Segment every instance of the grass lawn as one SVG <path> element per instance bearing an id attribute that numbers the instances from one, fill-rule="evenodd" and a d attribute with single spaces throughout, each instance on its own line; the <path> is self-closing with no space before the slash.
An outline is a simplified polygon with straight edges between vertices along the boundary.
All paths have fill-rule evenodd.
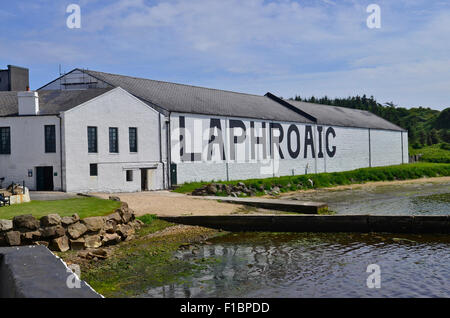
<path id="1" fill-rule="evenodd" d="M 410 164 L 382 167 L 355 169 L 357 170 L 340 172 L 278 177 L 274 178 L 227 181 L 216 181 L 220 183 L 234 185 L 240 182 L 244 183 L 247 187 L 258 189 L 262 186 L 266 190 L 270 190 L 271 187 L 278 186 L 282 192 L 329 187 L 374 181 L 388 181 L 399 180 L 416 179 L 424 177 L 450 176 L 450 164 L 438 163 L 417 163 L 415 164 Z M 173 191 L 183 193 L 189 193 L 196 189 L 210 182 L 194 182 L 192 183 L 186 183 Z M 257 190 L 256 195 L 264 195 L 264 191 Z M 217 192 L 217 196 L 225 196 L 226 193 Z M 313 181 L 313 187 L 309 181 L 309 179 Z"/>
<path id="2" fill-rule="evenodd" d="M 70 216 L 76 213 L 82 218 L 93 216 L 100 216 L 112 213 L 116 208 L 120 207 L 120 202 L 109 200 L 105 200 L 97 198 L 85 197 L 81 198 L 76 198 L 54 201 L 32 201 L 28 203 L 18 204 L 4 207 L 0 207 L 0 219 L 12 219 L 14 216 L 26 214 L 31 214 L 37 218 L 53 213 L 58 213 L 61 217 L 66 216 Z"/>
<path id="3" fill-rule="evenodd" d="M 443 145 L 444 144 L 438 144 L 430 146 L 429 146 L 418 149 L 413 149 L 415 148 L 410 147 L 410 155 L 422 154 L 420 161 L 428 162 L 445 163 L 450 163 L 450 150 L 445 149 Z"/>

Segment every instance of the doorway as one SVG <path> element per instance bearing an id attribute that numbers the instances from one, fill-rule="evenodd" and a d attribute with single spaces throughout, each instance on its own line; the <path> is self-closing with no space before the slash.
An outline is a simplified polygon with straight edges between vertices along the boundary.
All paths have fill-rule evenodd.
<path id="1" fill-rule="evenodd" d="M 156 169 L 148 168 L 139 169 L 141 170 L 141 191 L 150 191 L 155 190 L 154 185 L 153 178 L 154 180 L 154 173 Z"/>
<path id="2" fill-rule="evenodd" d="M 49 166 L 51 167 L 36 167 L 36 190 L 39 191 L 52 191 L 54 190 L 53 177 L 53 167 Z"/>

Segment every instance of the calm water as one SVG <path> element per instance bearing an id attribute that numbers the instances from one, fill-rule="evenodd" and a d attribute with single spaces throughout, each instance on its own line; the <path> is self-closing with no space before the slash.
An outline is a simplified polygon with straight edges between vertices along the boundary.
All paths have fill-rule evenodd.
<path id="1" fill-rule="evenodd" d="M 351 233 L 325 234 L 317 233 L 243 233 L 228 235 L 211 240 L 209 245 L 191 246 L 189 250 L 179 250 L 175 256 L 186 260 L 205 259 L 207 267 L 182 283 L 149 289 L 142 297 L 411 297 L 450 297 L 450 235 L 355 234 Z M 303 195 L 295 196 L 302 200 L 312 200 L 328 202 L 331 209 L 341 214 L 411 214 L 415 215 L 438 214 L 450 215 L 450 183 L 445 184 L 412 184 L 392 187 L 392 186 L 330 192 L 322 191 L 314 194 L 314 198 Z M 381 289 L 368 289 L 366 280 L 371 273 L 366 273 L 368 264 L 378 264 L 381 269 Z"/>
<path id="2" fill-rule="evenodd" d="M 450 215 L 450 183 L 428 183 L 424 184 L 407 184 L 391 186 L 381 186 L 348 190 L 332 191 L 322 190 L 312 193 L 303 193 L 283 198 L 286 199 L 307 200 L 324 202 L 328 203 L 330 209 L 340 214 L 380 214 L 425 215 L 429 214 L 440 215 Z"/>

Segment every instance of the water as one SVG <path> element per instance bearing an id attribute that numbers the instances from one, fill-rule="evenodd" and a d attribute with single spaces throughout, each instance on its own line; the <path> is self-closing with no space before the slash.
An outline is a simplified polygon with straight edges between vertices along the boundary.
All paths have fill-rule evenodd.
<path id="1" fill-rule="evenodd" d="M 203 259 L 207 260 L 205 268 L 182 283 L 150 288 L 142 297 L 334 297 L 450 297 L 450 235 L 357 234 L 353 233 L 241 233 L 227 235 L 210 241 L 210 245 L 201 245 L 177 252 L 176 257 L 187 260 Z M 341 214 L 393 214 L 422 215 L 433 214 L 450 215 L 450 183 L 428 183 L 424 184 L 407 184 L 337 191 L 320 191 L 298 194 L 284 199 L 327 201 L 331 210 Z M 367 288 L 367 266 L 375 263 L 381 267 L 381 289 Z"/>
<path id="2" fill-rule="evenodd" d="M 407 184 L 383 186 L 358 188 L 353 189 L 333 191 L 325 190 L 320 190 L 308 193 L 300 193 L 283 198 L 289 200 L 289 199 L 309 201 L 318 201 L 327 203 L 330 209 L 339 214 L 369 214 L 412 215 L 450 215 L 450 183 L 445 183 Z"/>
<path id="3" fill-rule="evenodd" d="M 212 245 L 199 245 L 196 255 L 189 251 L 179 251 L 176 256 L 188 260 L 194 258 L 205 258 L 211 260 L 206 268 L 184 283 L 163 286 L 149 289 L 143 297 L 320 297 L 450 297 L 450 236 L 410 235 L 350 234 L 346 233 L 328 234 L 299 233 L 295 234 L 244 233 L 229 235 L 211 240 Z M 368 289 L 366 281 L 370 273 L 366 273 L 368 264 L 378 264 L 381 269 L 381 289 Z"/>

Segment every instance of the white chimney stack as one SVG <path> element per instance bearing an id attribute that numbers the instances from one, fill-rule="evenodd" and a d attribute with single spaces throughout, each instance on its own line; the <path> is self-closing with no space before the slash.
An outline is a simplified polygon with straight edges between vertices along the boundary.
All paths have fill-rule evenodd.
<path id="1" fill-rule="evenodd" d="M 27 91 L 25 92 L 18 92 L 18 107 L 19 115 L 38 115 L 39 111 L 39 99 L 38 92 L 32 91 Z"/>

